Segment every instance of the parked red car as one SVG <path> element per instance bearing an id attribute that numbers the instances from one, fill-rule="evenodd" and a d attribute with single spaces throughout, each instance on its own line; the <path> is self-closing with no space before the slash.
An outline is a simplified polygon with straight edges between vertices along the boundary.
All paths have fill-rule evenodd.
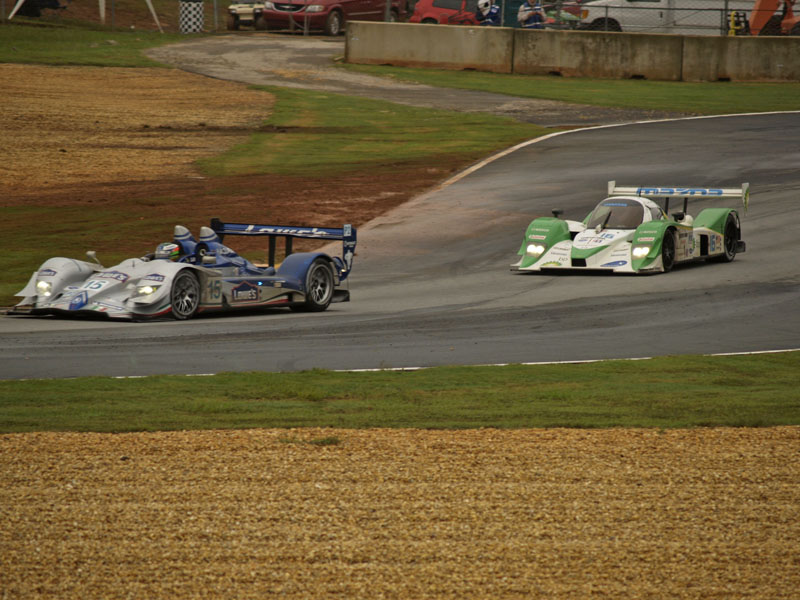
<path id="1" fill-rule="evenodd" d="M 456 25 L 479 25 L 476 15 L 478 0 L 417 0 L 413 14 L 409 19 L 409 23 L 451 24 Z"/>
<path id="2" fill-rule="evenodd" d="M 263 30 L 273 29 L 322 30 L 326 35 L 335 36 L 342 33 L 347 22 L 351 20 L 364 21 L 385 21 L 386 0 L 277 0 L 266 2 L 260 16 L 255 23 L 256 29 Z M 392 0 L 389 21 L 398 21 L 406 17 L 405 0 Z"/>

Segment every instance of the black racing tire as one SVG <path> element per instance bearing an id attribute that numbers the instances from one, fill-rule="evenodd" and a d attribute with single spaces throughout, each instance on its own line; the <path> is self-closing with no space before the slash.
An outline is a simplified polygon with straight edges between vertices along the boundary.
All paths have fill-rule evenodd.
<path id="1" fill-rule="evenodd" d="M 260 16 L 255 20 L 254 27 L 255 29 L 261 31 L 265 31 L 269 28 L 268 27 L 266 20 L 261 16 Z"/>
<path id="2" fill-rule="evenodd" d="M 662 243 L 661 251 L 663 272 L 666 273 L 673 269 L 675 262 L 675 240 L 672 230 L 668 230 L 665 234 Z"/>
<path id="3" fill-rule="evenodd" d="M 292 305 L 292 310 L 306 312 L 321 312 L 326 310 L 332 301 L 334 290 L 334 278 L 333 271 L 329 262 L 322 258 L 318 258 L 313 261 L 306 274 L 305 287 L 305 300 L 302 304 Z"/>
<path id="4" fill-rule="evenodd" d="M 201 295 L 200 290 L 200 285 L 197 277 L 191 270 L 186 269 L 179 272 L 173 280 L 170 295 L 170 301 L 173 317 L 177 320 L 185 320 L 190 319 L 196 314 L 199 307 Z"/>
<path id="5" fill-rule="evenodd" d="M 736 258 L 738 242 L 740 238 L 740 232 L 735 217 L 731 214 L 729 214 L 726 221 L 723 236 L 723 252 L 719 259 L 722 262 L 731 262 Z"/>
<path id="6" fill-rule="evenodd" d="M 589 24 L 589 29 L 593 31 L 620 32 L 622 31 L 620 24 L 616 21 L 612 19 L 598 19 Z"/>
<path id="7" fill-rule="evenodd" d="M 438 24 L 438 21 L 432 18 L 426 18 L 421 21 L 422 24 Z"/>
<path id="8" fill-rule="evenodd" d="M 332 36 L 339 36 L 343 31 L 344 20 L 341 14 L 338 10 L 332 10 L 329 14 L 326 20 L 324 30 L 325 35 Z"/>

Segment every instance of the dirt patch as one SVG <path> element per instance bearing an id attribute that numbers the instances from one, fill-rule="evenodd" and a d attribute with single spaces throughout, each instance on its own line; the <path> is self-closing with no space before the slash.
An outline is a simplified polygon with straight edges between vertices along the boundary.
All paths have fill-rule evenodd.
<path id="1" fill-rule="evenodd" d="M 800 492 L 800 427 L 762 429 L 636 430 L 497 430 L 455 431 L 309 429 L 152 433 L 114 435 L 45 433 L 0 436 L 0 588 L 7 597 L 23 598 L 261 598 L 277 596 L 292 598 L 792 598 L 800 584 Z"/>
<path id="2" fill-rule="evenodd" d="M 0 183 L 4 191 L 2 205 L 119 210 L 130 218 L 160 218 L 163 228 L 114 243 L 113 251 L 140 252 L 170 233 L 173 224 L 181 223 L 195 230 L 215 216 L 231 221 L 340 226 L 345 222 L 360 225 L 409 199 L 463 166 L 463 162 L 444 161 L 432 168 L 429 164 L 386 165 L 369 172 L 322 178 L 268 175 L 216 178 L 203 176 L 193 164 L 200 158 L 216 154 L 245 141 L 252 132 L 263 129 L 274 99 L 268 93 L 251 90 L 244 84 L 210 79 L 178 70 L 32 66 L 0 64 L 0 145 L 4 159 L 0 161 Z M 19 218 L 16 228 L 33 228 L 41 224 Z M 236 249 L 248 250 L 246 241 Z M 95 244 L 100 251 L 110 249 Z"/>

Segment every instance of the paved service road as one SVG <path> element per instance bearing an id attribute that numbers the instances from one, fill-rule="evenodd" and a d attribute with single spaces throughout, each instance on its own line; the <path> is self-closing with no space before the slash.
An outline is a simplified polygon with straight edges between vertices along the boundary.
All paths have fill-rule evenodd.
<path id="1" fill-rule="evenodd" d="M 646 123 L 569 132 L 518 149 L 440 189 L 416 199 L 360 229 L 358 250 L 351 280 L 352 303 L 335 305 L 322 314 L 302 315 L 281 311 L 175 322 L 132 324 L 7 317 L 0 319 L 0 358 L 3 378 L 206 373 L 225 371 L 371 368 L 639 357 L 671 354 L 757 351 L 800 347 L 800 264 L 795 247 L 800 225 L 800 114 L 742 116 Z M 580 219 L 604 196 L 609 178 L 628 185 L 752 186 L 750 210 L 742 219 L 747 251 L 730 264 L 701 264 L 679 267 L 669 274 L 650 276 L 571 274 L 517 274 L 509 271 L 529 220 L 559 207 L 567 218 Z M 692 204 L 695 214 L 708 201 L 699 200 Z"/>

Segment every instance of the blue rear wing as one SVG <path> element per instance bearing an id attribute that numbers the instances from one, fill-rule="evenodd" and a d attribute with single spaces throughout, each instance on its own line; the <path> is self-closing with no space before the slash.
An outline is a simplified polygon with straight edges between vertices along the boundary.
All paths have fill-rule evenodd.
<path id="1" fill-rule="evenodd" d="M 225 235 L 260 236 L 267 236 L 269 247 L 269 266 L 275 266 L 277 238 L 285 238 L 285 256 L 292 254 L 292 242 L 294 238 L 316 239 L 326 241 L 343 240 L 343 245 L 341 279 L 346 278 L 351 268 L 356 246 L 356 229 L 351 225 L 347 224 L 340 228 L 328 228 L 232 223 L 225 223 L 215 217 L 209 225 L 222 241 Z"/>

